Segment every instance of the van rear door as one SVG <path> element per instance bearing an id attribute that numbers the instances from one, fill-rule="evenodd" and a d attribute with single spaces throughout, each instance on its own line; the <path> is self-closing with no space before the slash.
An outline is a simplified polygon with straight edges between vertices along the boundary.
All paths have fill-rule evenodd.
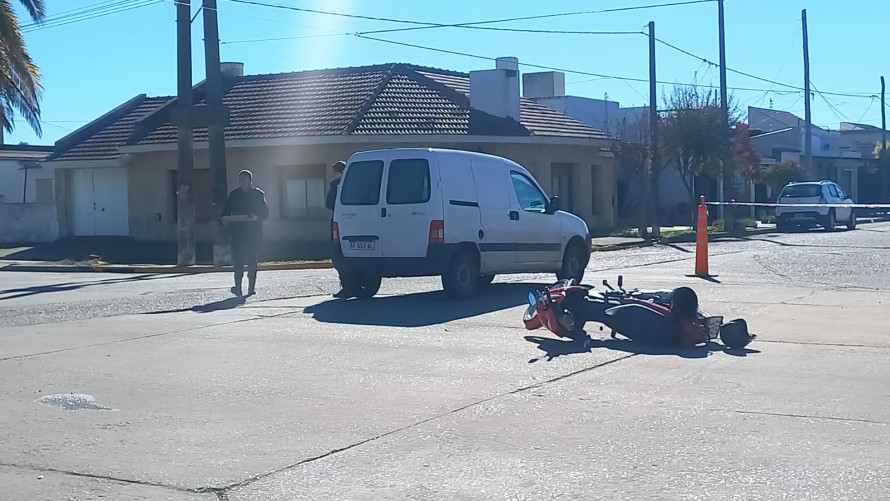
<path id="1" fill-rule="evenodd" d="M 426 257 L 429 243 L 431 221 L 442 220 L 442 201 L 439 188 L 439 174 L 435 155 L 428 150 L 408 149 L 410 150 L 394 150 L 390 153 L 385 178 L 385 196 L 382 206 L 382 227 L 383 255 L 388 258 L 415 258 Z"/>
<path id="2" fill-rule="evenodd" d="M 363 156 L 350 160 L 343 177 L 335 209 L 334 220 L 337 224 L 340 236 L 340 243 L 343 256 L 352 258 L 381 257 L 383 253 L 381 237 L 383 208 L 381 193 L 386 158 L 384 153 L 373 156 Z"/>

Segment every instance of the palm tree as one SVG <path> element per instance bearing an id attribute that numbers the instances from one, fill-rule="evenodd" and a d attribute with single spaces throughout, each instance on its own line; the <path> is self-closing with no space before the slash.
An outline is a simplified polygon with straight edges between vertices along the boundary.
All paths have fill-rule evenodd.
<path id="1" fill-rule="evenodd" d="M 14 128 L 14 117 L 16 112 L 22 116 L 39 136 L 43 135 L 40 123 L 40 98 L 43 90 L 39 69 L 32 59 L 25 44 L 18 18 L 9 0 L 0 0 L 0 125 L 6 132 L 12 132 Z M 18 0 L 25 8 L 33 21 L 37 23 L 41 22 L 45 16 L 44 0 Z"/>

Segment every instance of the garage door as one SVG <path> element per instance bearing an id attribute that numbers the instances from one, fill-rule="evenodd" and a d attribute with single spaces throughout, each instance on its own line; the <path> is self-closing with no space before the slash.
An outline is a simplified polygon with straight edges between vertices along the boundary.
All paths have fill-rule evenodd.
<path id="1" fill-rule="evenodd" d="M 128 236 L 129 232 L 127 172 L 126 168 L 110 168 L 108 169 L 77 169 L 72 172 L 73 233 L 77 236 Z"/>

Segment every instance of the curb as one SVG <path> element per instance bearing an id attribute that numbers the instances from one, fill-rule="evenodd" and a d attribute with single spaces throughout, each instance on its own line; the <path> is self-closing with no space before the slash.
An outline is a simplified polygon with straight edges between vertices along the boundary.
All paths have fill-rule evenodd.
<path id="1" fill-rule="evenodd" d="M 143 274 L 197 274 L 206 273 L 229 272 L 233 270 L 232 266 L 195 265 L 189 266 L 167 265 L 106 265 L 84 266 L 51 265 L 31 265 L 10 264 L 0 267 L 0 271 L 23 272 L 63 272 L 68 273 L 87 272 L 110 273 Z M 314 269 L 332 269 L 332 263 L 321 261 L 319 262 L 293 263 L 274 263 L 258 265 L 258 271 L 307 270 Z"/>

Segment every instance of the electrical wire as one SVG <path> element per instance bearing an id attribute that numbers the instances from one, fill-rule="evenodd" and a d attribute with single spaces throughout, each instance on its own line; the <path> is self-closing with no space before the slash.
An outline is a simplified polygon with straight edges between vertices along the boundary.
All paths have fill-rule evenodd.
<path id="1" fill-rule="evenodd" d="M 137 2 L 129 1 L 121 1 L 111 4 L 107 4 L 103 6 L 99 4 L 94 5 L 93 8 L 85 9 L 65 15 L 54 16 L 39 23 L 30 23 L 27 28 L 22 29 L 22 33 L 28 33 L 94 19 L 110 15 L 129 11 L 161 3 L 165 0 L 142 0 Z"/>

